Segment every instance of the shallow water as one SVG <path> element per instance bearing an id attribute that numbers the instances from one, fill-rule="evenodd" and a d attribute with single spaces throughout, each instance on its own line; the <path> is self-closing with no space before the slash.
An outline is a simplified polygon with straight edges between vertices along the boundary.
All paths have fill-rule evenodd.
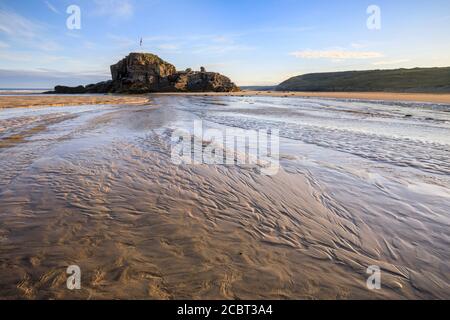
<path id="1" fill-rule="evenodd" d="M 450 107 L 444 105 L 263 97 L 185 97 L 155 96 L 149 106 L 98 106 L 35 108 L 0 110 L 0 298 L 133 298 L 166 299 L 233 298 L 330 299 L 367 298 L 433 299 L 450 297 L 450 215 Z M 176 129 L 192 130 L 193 120 L 203 120 L 204 126 L 214 128 L 279 129 L 281 168 L 276 176 L 263 176 L 251 166 L 195 165 L 176 165 L 171 162 L 171 133 Z M 75 264 L 82 269 L 82 290 L 70 292 L 66 287 L 66 267 Z M 371 291 L 366 287 L 367 267 L 378 265 L 382 271 L 382 290 Z"/>

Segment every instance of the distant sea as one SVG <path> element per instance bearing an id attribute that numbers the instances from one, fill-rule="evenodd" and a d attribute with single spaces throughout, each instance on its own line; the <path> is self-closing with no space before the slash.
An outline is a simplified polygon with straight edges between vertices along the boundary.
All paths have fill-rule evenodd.
<path id="1" fill-rule="evenodd" d="M 51 91 L 53 89 L 43 88 L 0 88 L 0 95 L 11 94 L 33 94 L 42 93 L 47 91 Z"/>

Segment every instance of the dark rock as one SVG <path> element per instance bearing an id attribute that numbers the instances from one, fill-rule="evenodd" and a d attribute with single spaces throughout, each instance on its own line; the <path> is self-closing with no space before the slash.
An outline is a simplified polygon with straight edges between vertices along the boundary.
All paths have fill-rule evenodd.
<path id="1" fill-rule="evenodd" d="M 55 89 L 54 93 L 65 94 L 82 94 L 86 93 L 86 90 L 84 86 L 81 85 L 76 87 L 60 86 L 56 86 Z"/>
<path id="2" fill-rule="evenodd" d="M 167 76 L 167 81 L 161 86 L 159 91 L 166 92 L 230 92 L 239 91 L 239 88 L 228 78 L 218 73 L 208 72 L 192 72 L 188 73 L 184 72 L 178 72 L 168 77 Z"/>
<path id="3" fill-rule="evenodd" d="M 106 93 L 111 91 L 113 87 L 113 81 L 109 80 L 110 81 L 106 81 L 95 84 L 87 85 L 85 88 L 87 93 Z"/>
<path id="4" fill-rule="evenodd" d="M 106 93 L 111 92 L 111 91 L 113 87 L 113 81 L 109 80 L 110 81 L 106 81 L 95 84 L 92 84 L 85 86 L 70 87 L 66 86 L 56 86 L 54 90 L 55 91 L 48 92 L 46 93 L 67 94 L 74 94 L 97 93 Z"/>
<path id="5" fill-rule="evenodd" d="M 239 91 L 239 88 L 228 78 L 218 73 L 208 72 L 202 66 L 200 72 L 194 72 L 190 68 L 183 72 L 177 72 L 175 66 L 163 60 L 155 55 L 147 53 L 131 53 L 126 58 L 111 66 L 111 70 L 112 80 L 84 86 L 73 87 L 57 86 L 53 93 L 133 93 L 137 94 L 155 92 L 204 92 L 208 91 L 221 92 L 226 92 Z"/>
<path id="6" fill-rule="evenodd" d="M 111 71 L 112 79 L 114 83 L 113 88 L 114 92 L 129 93 L 143 93 L 159 91 L 161 80 L 166 77 L 175 73 L 176 73 L 176 68 L 171 64 L 166 62 L 155 55 L 144 53 L 132 53 L 116 64 L 111 66 Z"/>
<path id="7" fill-rule="evenodd" d="M 200 73 L 192 73 L 187 76 L 187 82 L 186 87 L 182 89 L 191 92 L 206 92 L 210 91 L 215 92 L 229 92 L 238 91 L 237 87 L 229 78 L 218 73 L 208 72 L 203 71 Z"/>

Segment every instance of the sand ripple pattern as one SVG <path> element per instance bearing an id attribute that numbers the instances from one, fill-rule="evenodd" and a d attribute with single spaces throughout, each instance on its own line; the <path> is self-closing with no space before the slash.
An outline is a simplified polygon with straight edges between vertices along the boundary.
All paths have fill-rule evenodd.
<path id="1" fill-rule="evenodd" d="M 351 134 L 310 128 L 294 134 L 295 128 L 276 116 L 265 126 L 279 126 L 298 152 L 282 147 L 284 156 L 279 174 L 272 177 L 260 175 L 251 167 L 201 165 L 197 166 L 173 165 L 170 159 L 170 136 L 173 129 L 183 123 L 189 124 L 195 115 L 216 124 L 256 128 L 264 125 L 245 100 L 237 98 L 201 98 L 166 97 L 155 100 L 153 107 L 136 107 L 102 112 L 74 113 L 74 117 L 55 124 L 44 132 L 37 132 L 23 143 L 0 149 L 0 298 L 89 299 L 115 298 L 124 299 L 256 299 L 443 298 L 449 298 L 449 200 L 443 185 L 448 167 L 436 158 L 433 164 L 422 156 L 422 146 L 418 143 L 414 167 L 408 157 L 400 157 L 392 167 L 394 155 L 384 162 L 372 155 L 375 147 L 364 151 L 358 144 L 366 135 L 354 135 L 352 148 Z M 422 178 L 442 182 L 438 187 L 442 194 L 412 196 L 411 190 L 381 174 L 391 169 L 390 174 L 403 181 Z M 366 289 L 366 268 L 378 264 L 383 270 L 383 290 L 375 292 Z M 67 290 L 65 268 L 74 263 L 82 269 L 82 290 L 74 292 Z M 390 148 L 392 153 L 399 155 L 398 142 L 379 143 L 376 148 Z M 438 144 L 429 150 L 445 157 L 445 144 Z M 325 143 L 332 135 L 342 134 L 341 141 Z M 230 106 L 236 114 L 224 115 L 223 105 Z M 279 105 L 278 99 L 265 98 L 264 104 Z M 299 135 L 306 142 L 305 149 L 298 149 Z M 308 151 L 309 161 L 298 161 Z M 350 158 L 352 172 L 344 163 Z M 203 113 L 201 108 L 212 108 L 210 113 Z M 320 151 L 327 147 L 326 158 Z M 377 174 L 368 175 L 376 166 Z M 415 170 L 413 176 L 403 170 Z"/>

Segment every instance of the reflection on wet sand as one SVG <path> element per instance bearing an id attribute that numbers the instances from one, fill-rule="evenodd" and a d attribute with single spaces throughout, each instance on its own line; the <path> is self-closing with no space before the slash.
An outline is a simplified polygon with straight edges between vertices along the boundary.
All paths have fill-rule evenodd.
<path id="1" fill-rule="evenodd" d="M 450 193 L 448 173 L 450 117 L 449 111 L 420 106 L 300 99 L 221 97 L 161 97 L 154 98 L 151 106 L 103 107 L 88 106 L 0 112 L 0 141 L 21 133 L 21 143 L 7 144 L 0 150 L 0 298 L 159 299 L 254 299 L 449 298 Z M 280 128 L 281 169 L 276 176 L 259 175 L 253 167 L 209 165 L 174 165 L 171 161 L 171 132 L 180 127 L 189 128 L 199 117 L 210 127 Z M 79 264 L 82 272 L 82 290 L 70 292 L 66 287 L 66 267 Z M 368 291 L 366 269 L 373 264 L 382 268 L 382 290 Z M 42 130 L 28 131 L 42 125 Z"/>

